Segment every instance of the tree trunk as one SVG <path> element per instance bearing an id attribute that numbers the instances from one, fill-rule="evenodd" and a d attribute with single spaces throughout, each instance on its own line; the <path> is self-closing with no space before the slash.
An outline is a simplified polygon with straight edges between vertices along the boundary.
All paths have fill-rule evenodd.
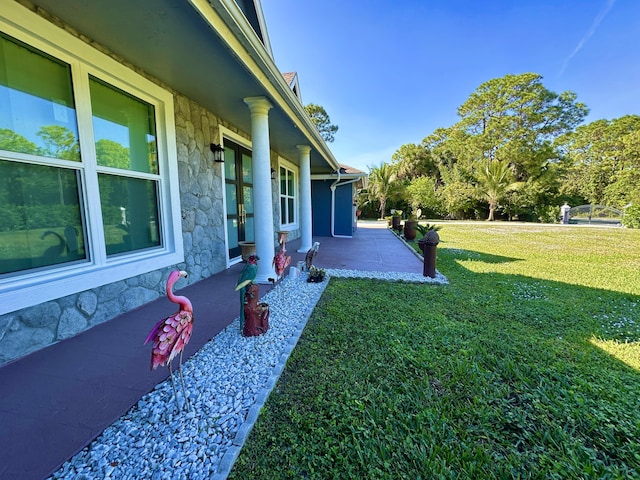
<path id="1" fill-rule="evenodd" d="M 496 207 L 495 203 L 491 202 L 490 201 L 489 208 L 489 212 L 488 221 L 494 221 L 494 213 L 496 209 Z"/>
<path id="2" fill-rule="evenodd" d="M 384 219 L 385 215 L 386 203 L 386 201 L 381 201 L 380 208 L 381 215 L 380 219 Z"/>

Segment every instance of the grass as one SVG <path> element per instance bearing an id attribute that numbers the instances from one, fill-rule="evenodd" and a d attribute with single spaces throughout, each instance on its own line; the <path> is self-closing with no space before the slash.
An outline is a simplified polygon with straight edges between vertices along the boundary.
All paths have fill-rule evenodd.
<path id="1" fill-rule="evenodd" d="M 640 476 L 640 232 L 620 229 L 527 226 L 483 223 L 470 225 L 446 224 L 439 233 L 438 269 L 448 277 L 451 285 L 433 286 L 361 280 L 332 279 L 239 456 L 229 478 L 407 479 L 432 478 L 631 478 Z"/>

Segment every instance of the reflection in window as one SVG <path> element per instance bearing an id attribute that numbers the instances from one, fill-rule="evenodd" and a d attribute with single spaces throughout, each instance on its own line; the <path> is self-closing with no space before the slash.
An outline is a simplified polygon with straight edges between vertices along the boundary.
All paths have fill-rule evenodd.
<path id="1" fill-rule="evenodd" d="M 60 29 L 52 25 L 21 23 L 23 28 L 14 30 L 17 38 L 0 31 L 0 300 L 0 310 L 29 306 L 39 300 L 31 294 L 22 296 L 14 293 L 42 286 L 43 297 L 55 298 L 83 287 L 86 278 L 88 288 L 125 278 L 135 273 L 165 267 L 183 258 L 178 219 L 173 219 L 177 206 L 178 181 L 168 176 L 168 167 L 177 166 L 173 141 L 165 138 L 174 125 L 172 94 L 97 51 L 85 56 L 87 43 L 71 37 L 61 43 L 42 39 L 56 39 Z M 15 21 L 16 13 L 7 10 L 8 22 Z M 25 11 L 24 20 L 36 16 Z"/>
<path id="2" fill-rule="evenodd" d="M 224 164 L 225 180 L 236 180 L 235 150 L 229 147 L 225 147 L 224 152 Z"/>
<path id="3" fill-rule="evenodd" d="M 108 255 L 155 247 L 160 245 L 160 234 L 158 220 L 158 206 L 157 186 L 156 181 L 102 174 L 98 176 L 106 246 L 106 250 Z"/>
<path id="4" fill-rule="evenodd" d="M 59 264 L 71 261 L 86 259 L 83 218 L 80 210 L 79 176 L 76 170 L 6 161 L 0 160 L 0 274 Z"/>
<path id="5" fill-rule="evenodd" d="M 254 215 L 253 194 L 253 186 L 243 186 L 243 190 L 244 208 L 246 214 L 250 215 Z"/>
<path id="6" fill-rule="evenodd" d="M 252 159 L 251 155 L 246 154 L 242 153 L 242 165 L 243 183 L 253 183 L 253 170 Z"/>
<path id="7" fill-rule="evenodd" d="M 95 140 L 97 163 L 102 166 L 147 173 L 158 174 L 154 107 L 145 102 L 94 78 L 90 78 L 90 85 L 94 135 Z"/>
<path id="8" fill-rule="evenodd" d="M 70 66 L 4 35 L 0 35 L 0 149 L 14 152 L 74 161 L 79 161 L 78 133 L 72 88 Z"/>
<path id="9" fill-rule="evenodd" d="M 239 238 L 238 231 L 239 226 L 237 219 L 227 219 L 228 241 L 228 248 L 234 248 L 238 247 Z"/>

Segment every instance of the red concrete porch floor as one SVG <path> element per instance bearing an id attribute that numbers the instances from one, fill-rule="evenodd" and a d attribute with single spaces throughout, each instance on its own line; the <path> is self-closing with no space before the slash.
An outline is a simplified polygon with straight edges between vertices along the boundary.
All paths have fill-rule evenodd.
<path id="1" fill-rule="evenodd" d="M 153 325 L 161 318 L 173 312 L 176 307 L 164 297 L 73 337 L 0 367 L 0 479 L 43 479 L 50 475 L 66 461 L 100 435 L 104 429 L 129 410 L 142 397 L 168 376 L 167 368 L 149 371 L 150 347 L 141 345 Z M 422 273 L 422 262 L 385 228 L 386 224 L 374 222 L 361 222 L 353 238 L 318 237 L 320 248 L 314 263 L 317 267 L 379 271 L 390 271 Z M 234 287 L 243 265 L 239 264 L 209 278 L 180 289 L 180 294 L 188 296 L 194 305 L 195 323 L 191 340 L 184 352 L 185 361 L 238 316 L 240 305 Z M 295 253 L 301 242 L 297 240 L 287 244 L 287 251 L 292 257 L 292 264 L 304 259 L 304 253 Z M 261 285 L 261 295 L 269 291 L 270 285 Z"/>

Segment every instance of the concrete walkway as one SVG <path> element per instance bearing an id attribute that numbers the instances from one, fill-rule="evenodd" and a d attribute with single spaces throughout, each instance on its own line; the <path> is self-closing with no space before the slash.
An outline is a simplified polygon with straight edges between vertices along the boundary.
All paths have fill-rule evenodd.
<path id="1" fill-rule="evenodd" d="M 129 410 L 142 397 L 168 376 L 167 368 L 149 371 L 150 347 L 141 345 L 153 325 L 176 308 L 165 297 L 150 303 L 73 337 L 36 352 L 0 368 L 0 479 L 44 479 L 99 435 L 104 429 Z M 422 272 L 422 262 L 380 222 L 361 222 L 353 238 L 317 237 L 321 247 L 314 263 L 319 267 L 375 271 Z M 188 296 L 194 305 L 195 324 L 192 338 L 185 351 L 185 360 L 226 327 L 238 316 L 240 305 L 234 287 L 243 265 L 239 264 L 216 275 L 179 290 L 180 294 Z M 304 258 L 304 253 L 295 253 L 300 244 L 298 239 L 287 244 L 287 251 L 292 257 L 292 266 Z M 261 294 L 266 293 L 271 286 L 261 285 Z"/>

